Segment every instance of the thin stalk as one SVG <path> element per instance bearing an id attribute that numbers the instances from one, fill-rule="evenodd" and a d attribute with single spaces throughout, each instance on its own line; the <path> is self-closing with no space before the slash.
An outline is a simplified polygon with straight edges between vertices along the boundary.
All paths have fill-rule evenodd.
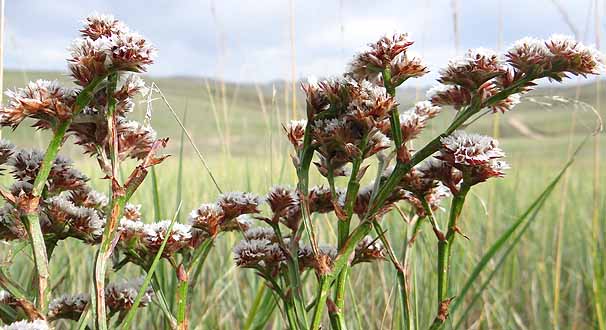
<path id="1" fill-rule="evenodd" d="M 323 313 L 329 293 L 330 288 L 332 280 L 332 277 L 328 276 L 322 275 L 320 279 L 320 285 L 318 291 L 318 295 L 316 301 L 315 309 L 313 314 L 311 326 L 311 330 L 320 330 Z"/>
<path id="2" fill-rule="evenodd" d="M 95 325 L 98 330 L 107 330 L 107 320 L 105 296 L 105 280 L 107 263 L 113 249 L 112 244 L 117 226 L 117 222 L 121 215 L 126 202 L 124 190 L 118 185 L 118 172 L 119 168 L 118 159 L 118 140 L 116 127 L 117 121 L 115 110 L 116 102 L 114 95 L 117 86 L 118 76 L 118 72 L 112 74 L 108 77 L 107 100 L 106 117 L 108 129 L 109 145 L 109 157 L 111 164 L 111 172 L 110 183 L 111 201 L 107 212 L 110 216 L 105 226 L 100 247 L 97 252 L 95 264 L 95 277 L 94 281 L 95 289 L 95 304 L 96 308 L 95 319 Z"/>
<path id="3" fill-rule="evenodd" d="M 448 292 L 450 265 L 452 251 L 452 247 L 456 234 L 458 230 L 457 225 L 465 200 L 466 196 L 470 189 L 470 186 L 463 182 L 460 190 L 454 197 L 452 201 L 447 231 L 444 239 L 438 241 L 438 261 L 437 265 L 438 279 L 437 296 L 438 294 L 438 313 L 430 329 L 435 330 L 440 329 L 448 317 L 448 306 L 451 299 L 447 297 Z"/>
<path id="4" fill-rule="evenodd" d="M 187 308 L 187 304 L 189 283 L 189 275 L 183 266 L 184 265 L 180 265 L 177 270 L 178 285 L 177 292 L 177 328 L 180 330 L 187 330 L 189 327 Z"/>
<path id="5" fill-rule="evenodd" d="M 414 329 L 413 320 L 411 316 L 411 309 L 408 294 L 408 288 L 406 280 L 407 245 L 408 247 L 407 239 L 405 240 L 404 245 L 403 263 L 400 263 L 389 241 L 385 236 L 385 232 L 379 222 L 373 222 L 374 229 L 384 246 L 391 261 L 395 268 L 398 282 L 399 295 L 401 302 L 402 329 L 409 330 Z M 406 238 L 408 236 L 406 232 Z"/>
<path id="6" fill-rule="evenodd" d="M 191 294 L 203 268 L 205 262 L 213 246 L 214 240 L 210 239 L 202 243 L 202 244 L 196 252 L 189 262 L 189 266 L 186 271 L 188 279 L 188 285 L 186 293 L 185 291 L 186 297 L 185 301 L 180 301 L 181 303 L 178 308 L 180 310 L 185 310 L 186 315 L 191 315 L 192 299 L 194 295 Z M 183 306 L 183 302 L 185 305 Z"/>
<path id="7" fill-rule="evenodd" d="M 48 258 L 43 235 L 40 224 L 38 210 L 39 201 L 44 189 L 55 159 L 60 149 L 66 133 L 73 120 L 70 118 L 63 121 L 58 125 L 50 142 L 47 148 L 33 185 L 30 204 L 26 206 L 24 217 L 27 227 L 33 252 L 37 275 L 37 307 L 40 312 L 45 313 L 50 294 L 50 289 L 48 282 L 50 274 L 48 267 Z M 76 115 L 90 103 L 95 91 L 99 85 L 105 78 L 105 75 L 95 79 L 78 94 L 72 112 L 72 116 Z"/>
<path id="8" fill-rule="evenodd" d="M 271 303 L 274 301 L 273 293 L 264 284 L 260 284 L 258 289 L 256 293 L 255 298 L 251 307 L 249 310 L 248 315 L 244 324 L 243 330 L 247 330 L 263 328 L 267 323 L 273 312 L 276 305 Z"/>
<path id="9" fill-rule="evenodd" d="M 289 327 L 290 330 L 298 330 L 299 328 L 298 323 L 298 319 L 296 313 L 295 308 L 293 304 L 287 300 L 284 301 L 285 306 L 284 307 L 287 320 Z"/>
<path id="10" fill-rule="evenodd" d="M 302 196 L 301 205 L 303 224 L 291 241 L 291 245 L 289 250 L 291 255 L 288 259 L 288 271 L 289 281 L 292 291 L 292 298 L 296 314 L 298 319 L 303 325 L 307 325 L 307 318 L 302 290 L 302 284 L 300 276 L 297 257 L 298 253 L 298 242 L 303 230 L 307 232 L 311 245 L 314 256 L 318 256 L 319 254 L 316 237 L 311 222 L 308 202 L 309 170 L 314 152 L 311 142 L 311 123 L 308 122 L 306 126 L 303 145 L 299 158 L 301 163 L 297 170 L 299 194 Z"/>
<path id="11" fill-rule="evenodd" d="M 341 248 L 345 243 L 349 234 L 351 221 L 353 217 L 355 200 L 360 187 L 360 181 L 358 177 L 361 166 L 363 162 L 368 137 L 366 134 L 362 139 L 360 146 L 360 155 L 355 158 L 352 163 L 352 169 L 346 193 L 346 203 L 345 207 L 346 219 L 339 220 L 338 225 L 338 248 Z M 346 283 L 348 278 L 350 266 L 348 265 L 338 275 L 335 294 L 335 298 L 336 312 L 332 315 L 335 319 L 334 323 L 339 325 L 338 329 L 346 329 L 344 317 Z"/>

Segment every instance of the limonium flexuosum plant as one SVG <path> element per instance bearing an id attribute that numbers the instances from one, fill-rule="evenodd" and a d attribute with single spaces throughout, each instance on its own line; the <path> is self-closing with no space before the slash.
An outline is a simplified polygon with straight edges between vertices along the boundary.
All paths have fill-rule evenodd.
<path id="1" fill-rule="evenodd" d="M 396 89 L 408 80 L 428 74 L 427 64 L 407 50 L 414 44 L 405 33 L 382 38 L 352 60 L 346 73 L 339 77 L 302 83 L 306 99 L 306 119 L 284 124 L 284 131 L 294 150 L 292 156 L 298 182 L 271 187 L 263 197 L 249 192 L 227 192 L 191 211 L 185 224 L 169 220 L 143 222 L 141 206 L 128 203 L 152 167 L 166 159 L 160 153 L 168 139 L 159 139 L 147 121 L 143 124 L 127 118 L 135 107 L 135 97 L 149 90 L 138 75 L 154 62 L 155 50 L 149 42 L 112 16 L 93 15 L 85 19 L 80 38 L 72 44 L 68 67 L 74 86 L 63 86 L 57 81 L 38 80 L 7 93 L 7 104 L 0 108 L 0 125 L 20 130 L 23 120 L 32 121 L 33 127 L 53 133 L 46 151 L 22 149 L 7 141 L 0 141 L 0 174 L 12 177 L 12 186 L 0 189 L 5 204 L 0 210 L 0 240 L 12 243 L 29 242 L 35 267 L 34 279 L 15 279 L 0 268 L 0 320 L 10 329 L 52 329 L 71 322 L 97 329 L 130 328 L 136 309 L 155 303 L 161 309 L 165 325 L 173 329 L 189 329 L 191 312 L 206 306 L 194 306 L 191 291 L 202 275 L 202 267 L 214 244 L 225 232 L 236 232 L 243 238 L 232 248 L 235 266 L 253 270 L 270 294 L 256 297 L 254 303 L 271 305 L 262 312 L 250 311 L 256 329 L 266 328 L 276 306 L 286 328 L 293 330 L 346 329 L 352 316 L 346 313 L 348 279 L 351 272 L 372 262 L 391 262 L 398 282 L 399 329 L 416 329 L 418 312 L 413 310 L 407 257 L 423 227 L 431 228 L 436 257 L 435 268 L 424 271 L 436 280 L 436 295 L 422 298 L 436 304 L 426 328 L 441 329 L 450 315 L 453 299 L 461 299 L 451 283 L 459 279 L 450 272 L 454 239 L 464 234 L 463 206 L 472 188 L 492 178 L 504 177 L 509 166 L 496 139 L 464 130 L 479 117 L 489 113 L 511 111 L 541 78 L 559 82 L 570 76 L 598 75 L 603 66 L 599 52 L 568 37 L 554 36 L 547 40 L 521 39 L 503 55 L 484 49 L 472 49 L 440 71 L 439 84 L 428 91 L 426 99 L 404 110 L 396 99 Z M 96 249 L 90 292 L 55 292 L 48 264 L 58 243 L 71 238 Z M 107 194 L 93 190 L 87 177 L 68 159 L 57 154 L 70 139 L 98 162 L 101 175 L 107 180 Z M 452 119 L 446 129 L 423 146 L 412 144 L 435 117 L 450 110 Z M 405 242 L 391 241 L 382 224 L 396 207 L 404 215 L 406 226 Z M 170 265 L 177 285 L 168 298 L 153 270 L 160 261 Z M 109 272 L 118 273 L 128 264 L 139 268 L 148 276 L 106 284 Z M 330 224 L 317 220 L 318 215 L 335 220 L 337 230 L 335 241 L 322 241 L 328 236 L 317 234 Z M 446 224 L 434 215 L 445 210 L 447 199 L 451 201 Z M 318 171 L 322 184 L 310 185 L 310 171 Z M 137 164 L 128 169 L 127 158 Z M 305 288 L 316 288 L 312 297 Z M 131 173 L 122 181 L 121 172 Z M 403 248 L 403 259 L 395 251 Z"/>

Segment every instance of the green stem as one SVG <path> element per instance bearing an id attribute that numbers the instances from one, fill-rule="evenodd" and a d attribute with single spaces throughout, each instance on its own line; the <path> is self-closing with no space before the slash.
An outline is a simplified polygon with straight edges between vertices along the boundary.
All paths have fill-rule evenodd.
<path id="1" fill-rule="evenodd" d="M 352 162 L 352 170 L 350 176 L 346 193 L 345 208 L 346 219 L 338 220 L 338 249 L 343 246 L 349 235 L 351 221 L 353 217 L 355 203 L 360 186 L 360 181 L 358 177 L 361 166 L 363 162 L 368 139 L 368 135 L 364 135 L 360 144 L 360 155 L 355 158 Z M 349 270 L 350 266 L 348 265 L 338 274 L 335 295 L 336 312 L 331 314 L 331 318 L 336 318 L 332 322 L 340 325 L 340 329 L 346 329 L 345 324 L 344 316 L 345 298 L 346 282 L 348 278 Z"/>
<path id="2" fill-rule="evenodd" d="M 408 290 L 405 271 L 406 269 L 408 251 L 407 248 L 408 227 L 405 235 L 406 239 L 404 245 L 403 262 L 400 263 L 389 241 L 385 235 L 385 232 L 379 222 L 372 222 L 376 233 L 383 244 L 384 248 L 387 252 L 389 258 L 395 268 L 398 282 L 399 295 L 401 302 L 402 329 L 409 330 L 413 328 L 413 321 L 411 315 L 411 309 L 408 294 Z"/>
<path id="3" fill-rule="evenodd" d="M 188 298 L 188 290 L 189 286 L 188 285 L 187 274 L 185 278 L 179 278 L 179 283 L 177 291 L 177 322 L 179 330 L 184 330 L 188 329 L 187 308 L 186 309 Z"/>
<path id="4" fill-rule="evenodd" d="M 334 328 L 339 330 L 343 330 L 347 329 L 344 312 L 345 298 L 345 291 L 349 274 L 351 267 L 347 266 L 338 274 L 336 287 L 335 298 L 335 302 L 336 310 L 330 313 L 329 315 Z"/>
<path id="5" fill-rule="evenodd" d="M 188 280 L 188 285 L 186 295 L 186 299 L 184 301 L 180 301 L 179 310 L 184 309 L 186 314 L 184 316 L 191 315 L 191 311 L 192 301 L 193 296 L 191 293 L 194 289 L 196 283 L 197 283 L 205 262 L 209 254 L 212 249 L 214 241 L 213 239 L 209 239 L 204 242 L 201 245 L 190 260 L 189 268 L 187 268 Z M 180 305 L 184 303 L 186 305 Z"/>
<path id="6" fill-rule="evenodd" d="M 293 304 L 287 300 L 284 301 L 285 307 L 285 312 L 290 330 L 298 330 L 299 328 L 298 323 L 298 319 L 296 313 L 295 308 Z"/>
<path id="7" fill-rule="evenodd" d="M 256 330 L 265 328 L 276 306 L 273 294 L 264 284 L 260 284 L 254 300 L 242 329 L 245 330 L 249 330 L 253 329 Z"/>
<path id="8" fill-rule="evenodd" d="M 44 189 L 55 159 L 63 142 L 66 133 L 72 121 L 72 118 L 61 121 L 54 132 L 54 135 L 47 148 L 33 185 L 31 203 L 24 212 L 24 216 L 29 234 L 35 262 L 38 279 L 37 287 L 38 287 L 37 307 L 40 312 L 45 313 L 46 311 L 51 289 L 48 285 L 48 281 L 50 275 L 48 267 L 48 258 L 43 234 L 41 229 L 38 211 L 38 207 L 40 198 Z M 78 94 L 72 113 L 72 117 L 78 114 L 89 104 L 98 86 L 106 78 L 103 76 L 95 79 L 85 88 Z"/>
<path id="9" fill-rule="evenodd" d="M 399 117 L 399 112 L 397 106 L 394 106 L 391 111 L 390 116 L 390 123 L 392 136 L 397 151 L 403 143 L 403 139 Z M 395 87 L 391 83 L 391 73 L 390 68 L 385 68 L 382 72 L 383 82 L 387 92 L 390 96 L 395 97 L 396 93 Z"/>
<path id="10" fill-rule="evenodd" d="M 435 330 L 441 328 L 448 316 L 448 310 L 449 300 L 448 295 L 449 283 L 450 263 L 452 251 L 452 247 L 458 230 L 457 225 L 465 200 L 466 196 L 470 189 L 470 186 L 463 182 L 460 190 L 454 197 L 452 201 L 446 237 L 438 242 L 438 261 L 437 265 L 438 279 L 437 293 L 438 297 L 438 313 L 430 329 Z"/>
<path id="11" fill-rule="evenodd" d="M 112 245 L 117 227 L 118 220 L 121 216 L 123 210 L 127 200 L 125 191 L 118 185 L 118 171 L 119 167 L 117 154 L 118 152 L 117 145 L 116 116 L 115 112 L 116 102 L 114 94 L 117 87 L 118 73 L 114 72 L 108 76 L 107 100 L 106 117 L 108 129 L 109 145 L 109 158 L 111 162 L 111 171 L 110 184 L 111 198 L 107 213 L 109 217 L 105 226 L 100 246 L 97 252 L 95 264 L 95 276 L 94 280 L 95 292 L 95 304 L 96 308 L 95 319 L 95 325 L 98 330 L 107 330 L 107 319 L 105 297 L 105 280 L 107 264 L 112 252 Z"/>
<path id="12" fill-rule="evenodd" d="M 330 288 L 332 280 L 331 276 L 321 276 L 320 281 L 320 285 L 318 291 L 318 296 L 316 300 L 316 303 L 312 319 L 311 330 L 316 330 L 320 329 L 323 313 L 329 293 Z"/>

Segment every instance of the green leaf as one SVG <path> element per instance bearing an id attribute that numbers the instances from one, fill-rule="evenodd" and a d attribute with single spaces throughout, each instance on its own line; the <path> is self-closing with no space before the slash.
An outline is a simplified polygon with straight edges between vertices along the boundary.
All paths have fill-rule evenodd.
<path id="1" fill-rule="evenodd" d="M 450 307 L 451 316 L 458 308 L 471 288 L 477 281 L 481 272 L 485 269 L 491 259 L 501 250 L 506 247 L 508 243 L 513 236 L 513 240 L 502 258 L 493 271 L 493 273 L 501 266 L 506 257 L 516 245 L 536 215 L 555 188 L 557 184 L 574 161 L 576 156 L 584 145 L 588 138 L 585 138 L 580 144 L 563 168 L 538 197 L 529 207 L 497 240 L 488 250 L 476 265 L 464 285 L 460 292 Z M 483 291 L 494 274 L 490 274 L 488 279 L 480 288 L 476 295 L 478 295 Z M 520 232 L 515 237 L 514 235 L 517 229 L 522 226 L 530 215 L 530 218 Z M 469 312 L 470 308 L 468 307 L 464 314 L 461 316 L 460 320 L 464 319 L 465 315 Z"/>

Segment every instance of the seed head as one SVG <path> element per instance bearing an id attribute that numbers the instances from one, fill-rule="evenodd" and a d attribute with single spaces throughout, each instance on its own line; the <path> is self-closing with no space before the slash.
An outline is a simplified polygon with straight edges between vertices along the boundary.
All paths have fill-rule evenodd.
<path id="1" fill-rule="evenodd" d="M 282 186 L 274 186 L 267 195 L 265 199 L 274 214 L 274 218 L 276 219 L 284 218 L 288 224 L 297 225 L 300 218 L 300 201 L 296 191 L 290 187 Z"/>
<path id="2" fill-rule="evenodd" d="M 603 55 L 593 47 L 589 47 L 577 41 L 572 37 L 560 35 L 553 35 L 547 41 L 530 38 L 525 38 L 518 41 L 510 48 L 506 55 L 509 63 L 520 72 L 533 75 L 538 78 L 547 77 L 557 81 L 561 81 L 567 77 L 567 73 L 584 76 L 591 74 L 599 74 L 604 68 Z"/>
<path id="3" fill-rule="evenodd" d="M 122 23 L 111 16 L 93 15 L 84 20 L 84 26 L 82 30 L 82 38 L 75 40 L 71 48 L 71 57 L 68 61 L 70 70 L 77 83 L 83 86 L 87 85 L 94 79 L 107 73 L 110 68 L 121 71 L 144 72 L 147 66 L 153 63 L 156 51 L 152 45 L 137 33 L 131 31 Z"/>
<path id="4" fill-rule="evenodd" d="M 346 194 L 341 190 L 336 190 L 336 194 L 339 196 L 333 196 L 332 195 L 330 188 L 323 186 L 315 186 L 310 189 L 309 196 L 309 202 L 310 212 L 317 213 L 325 213 L 332 212 L 334 209 L 333 200 L 337 200 L 340 196 L 344 196 Z"/>
<path id="5" fill-rule="evenodd" d="M 149 224 L 146 224 L 140 221 L 135 221 L 124 218 L 121 218 L 119 229 L 121 234 L 119 244 L 126 249 L 132 249 L 136 250 L 141 258 L 153 258 L 159 249 L 168 231 L 171 221 L 167 220 Z M 166 258 L 172 256 L 173 254 L 190 245 L 192 237 L 192 226 L 175 223 L 168 239 L 164 250 L 162 256 Z"/>
<path id="6" fill-rule="evenodd" d="M 269 227 L 253 227 L 246 230 L 243 234 L 245 239 L 248 240 L 263 240 L 263 239 L 267 240 L 271 242 L 276 242 L 276 237 L 275 233 L 273 229 Z"/>
<path id="7" fill-rule="evenodd" d="M 307 245 L 304 246 L 300 247 L 298 256 L 300 269 L 302 271 L 306 269 L 312 269 L 316 270 L 320 274 L 325 274 L 331 271 L 335 259 L 336 259 L 338 252 L 336 248 L 332 246 L 327 245 L 323 245 L 319 246 L 318 256 L 314 255 L 313 251 L 311 247 Z"/>
<path id="8" fill-rule="evenodd" d="M 8 141 L 3 139 L 0 139 L 0 166 L 1 166 L 7 163 L 12 156 L 16 150 L 15 145 Z M 0 168 L 0 175 L 2 170 Z"/>
<path id="9" fill-rule="evenodd" d="M 457 110 L 461 109 L 461 108 L 470 104 L 471 102 L 471 94 L 469 90 L 465 88 L 458 86 L 440 84 L 433 87 L 428 90 L 426 95 L 429 100 L 435 105 L 446 106 L 451 106 Z"/>
<path id="10" fill-rule="evenodd" d="M 95 13 L 88 17 L 83 20 L 84 27 L 80 31 L 83 37 L 87 37 L 93 40 L 96 40 L 102 37 L 110 37 L 116 34 L 128 33 L 128 27 L 118 20 L 111 15 L 106 15 Z"/>

